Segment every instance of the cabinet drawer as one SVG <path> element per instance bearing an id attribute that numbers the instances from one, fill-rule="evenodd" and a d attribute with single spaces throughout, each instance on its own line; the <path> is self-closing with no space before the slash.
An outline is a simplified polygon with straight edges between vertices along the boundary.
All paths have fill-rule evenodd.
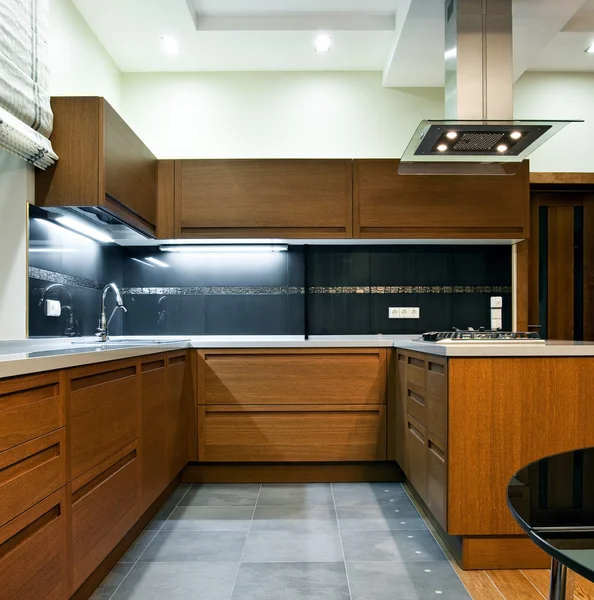
<path id="1" fill-rule="evenodd" d="M 426 384 L 426 355 L 419 353 L 409 351 L 407 354 L 407 367 L 406 365 L 407 382 L 416 386 L 421 390 L 425 390 Z"/>
<path id="2" fill-rule="evenodd" d="M 447 446 L 441 441 L 429 434 L 428 440 L 427 491 L 426 501 L 428 508 L 443 528 L 447 531 Z"/>
<path id="3" fill-rule="evenodd" d="M 0 453 L 0 526 L 6 523 L 47 497 L 57 490 L 65 485 L 65 430 L 63 428 L 56 431 L 6 451 Z"/>
<path id="4" fill-rule="evenodd" d="M 313 350 L 275 350 L 271 353 L 259 351 L 227 352 L 201 352 L 199 360 L 199 386 L 198 395 L 199 403 L 210 405 L 341 405 L 382 404 L 386 402 L 386 353 L 385 349 L 373 350 L 342 351 L 317 349 Z"/>
<path id="5" fill-rule="evenodd" d="M 120 449 L 139 437 L 139 379 L 137 375 L 135 361 L 119 361 L 117 362 L 69 370 L 68 375 L 70 442 L 70 481 L 112 455 Z"/>
<path id="6" fill-rule="evenodd" d="M 427 426 L 429 434 L 438 437 L 440 440 L 447 441 L 447 395 L 441 395 L 427 394 L 426 398 L 427 406 Z"/>
<path id="7" fill-rule="evenodd" d="M 437 396 L 447 396 L 447 359 L 430 355 L 427 356 L 427 362 L 426 387 L 427 392 Z"/>
<path id="8" fill-rule="evenodd" d="M 427 426 L 427 403 L 425 393 L 421 393 L 417 390 L 411 388 L 413 387 L 407 384 L 406 393 L 406 413 L 415 419 L 417 422 L 425 427 Z"/>
<path id="9" fill-rule="evenodd" d="M 215 462 L 294 462 L 373 461 L 386 460 L 385 421 L 385 409 L 383 405 L 370 406 L 362 405 L 345 408 L 329 406 L 321 407 L 309 407 L 289 406 L 272 409 L 264 407 L 229 407 L 211 408 L 199 407 L 204 419 L 204 433 L 199 438 L 200 460 Z"/>
<path id="10" fill-rule="evenodd" d="M 96 568 L 111 551 L 141 516 L 140 497 L 140 466 L 135 444 L 131 444 L 119 452 L 108 461 L 102 463 L 68 485 L 70 492 L 72 531 L 71 535 L 72 553 L 72 578 L 73 586 L 69 593 L 74 592 Z"/>
<path id="11" fill-rule="evenodd" d="M 64 600 L 67 596 L 66 583 L 67 579 L 66 566 L 66 529 L 64 513 L 65 493 L 62 489 L 0 528 L 0 597 L 12 600 Z"/>
<path id="12" fill-rule="evenodd" d="M 426 500 L 427 474 L 427 433 L 426 428 L 421 425 L 413 418 L 407 415 L 406 446 L 407 466 L 406 475 L 413 486 L 422 499 Z"/>
<path id="13" fill-rule="evenodd" d="M 62 399 L 60 393 L 59 372 L 50 372 L 46 374 L 5 379 L 0 381 L 0 452 L 33 439 L 64 426 Z"/>
<path id="14" fill-rule="evenodd" d="M 176 477 L 187 463 L 189 458 L 189 427 L 191 388 L 189 364 L 186 351 L 179 353 L 169 353 L 167 357 L 167 425 L 166 429 L 169 481 Z"/>

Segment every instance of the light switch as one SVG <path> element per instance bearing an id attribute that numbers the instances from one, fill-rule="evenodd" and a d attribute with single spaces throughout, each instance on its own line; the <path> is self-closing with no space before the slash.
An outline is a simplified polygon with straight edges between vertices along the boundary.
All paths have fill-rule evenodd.
<path id="1" fill-rule="evenodd" d="M 45 312 L 46 316 L 51 317 L 59 317 L 61 314 L 61 305 L 60 301 L 56 300 L 45 300 Z"/>
<path id="2" fill-rule="evenodd" d="M 503 298 L 501 297 L 491 297 L 490 300 L 490 304 L 491 308 L 502 308 L 503 304 Z"/>

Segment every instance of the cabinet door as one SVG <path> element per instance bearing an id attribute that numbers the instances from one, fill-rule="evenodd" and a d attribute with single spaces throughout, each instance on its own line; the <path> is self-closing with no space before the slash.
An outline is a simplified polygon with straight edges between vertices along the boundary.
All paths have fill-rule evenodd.
<path id="1" fill-rule="evenodd" d="M 66 482 L 65 463 L 65 428 L 58 430 L 0 453 L 0 527 L 64 486 Z"/>
<path id="2" fill-rule="evenodd" d="M 17 377 L 0 380 L 0 452 L 31 440 L 64 426 L 63 402 L 60 387 L 58 370 L 46 374 Z"/>
<path id="3" fill-rule="evenodd" d="M 67 370 L 68 415 L 70 431 L 70 479 L 74 479 L 92 467 L 100 463 L 126 445 L 137 439 L 139 435 L 139 379 L 135 360 L 117 361 Z"/>
<path id="4" fill-rule="evenodd" d="M 119 451 L 108 460 L 90 470 L 67 486 L 70 490 L 69 499 L 71 503 L 72 587 L 70 593 L 74 592 L 99 565 L 141 516 L 140 487 L 140 466 L 135 443 Z"/>
<path id="5" fill-rule="evenodd" d="M 144 227 L 154 233 L 156 229 L 157 195 L 157 159 L 119 115 L 107 102 L 103 101 L 104 135 L 104 168 L 105 200 L 108 208 L 117 214 L 130 216 L 141 222 Z"/>
<path id="6" fill-rule="evenodd" d="M 426 503 L 428 508 L 443 528 L 447 531 L 447 448 L 443 441 L 429 434 L 428 439 L 427 474 L 427 482 Z"/>
<path id="7" fill-rule="evenodd" d="M 252 237 L 315 238 L 340 238 L 351 237 L 352 223 L 352 161 L 348 160 L 184 160 L 176 162 L 176 206 L 181 217 L 176 235 L 183 237 L 246 238 Z"/>
<path id="8" fill-rule="evenodd" d="M 399 160 L 354 160 L 354 238 L 529 238 L 529 170 L 527 161 L 519 165 L 519 173 L 512 176 L 491 177 L 487 176 L 398 176 Z"/>
<path id="9" fill-rule="evenodd" d="M 12 600 L 64 600 L 68 597 L 67 588 L 65 504 L 65 492 L 63 488 L 0 528 L 0 597 Z"/>
<path id="10" fill-rule="evenodd" d="M 396 366 L 397 370 L 396 377 L 396 428 L 395 437 L 396 461 L 406 474 L 407 469 L 406 452 L 407 423 L 406 416 L 406 352 L 397 349 L 396 354 L 397 361 Z"/>
<path id="11" fill-rule="evenodd" d="M 199 355 L 198 400 L 200 404 L 213 405 L 265 405 L 269 406 L 286 405 L 339 405 L 386 404 L 386 349 L 340 349 L 284 350 L 273 350 L 234 351 L 226 350 L 201 351 Z"/>
<path id="12" fill-rule="evenodd" d="M 427 433 L 426 428 L 421 425 L 413 418 L 407 415 L 406 449 L 407 463 L 406 474 L 413 487 L 423 500 L 426 500 L 427 480 Z"/>
<path id="13" fill-rule="evenodd" d="M 190 370 L 186 351 L 169 353 L 167 357 L 167 437 L 169 481 L 176 477 L 189 461 L 189 440 L 190 430 L 189 426 L 191 391 Z"/>
<path id="14" fill-rule="evenodd" d="M 386 460 L 386 429 L 384 405 L 367 405 L 344 407 L 327 405 L 306 407 L 300 406 L 289 406 L 199 407 L 199 417 L 204 421 L 203 435 L 199 437 L 199 459 L 208 462 L 308 462 L 371 461 Z"/>
<path id="15" fill-rule="evenodd" d="M 142 508 L 143 512 L 154 502 L 167 486 L 169 482 L 169 471 L 167 459 L 167 436 L 164 431 L 167 419 L 166 358 L 166 354 L 147 356 L 141 360 L 141 434 L 140 438 L 142 447 Z"/>

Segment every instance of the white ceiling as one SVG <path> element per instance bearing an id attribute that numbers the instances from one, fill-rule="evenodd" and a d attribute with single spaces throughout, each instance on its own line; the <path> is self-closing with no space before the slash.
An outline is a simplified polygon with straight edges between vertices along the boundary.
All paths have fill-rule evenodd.
<path id="1" fill-rule="evenodd" d="M 385 85 L 408 87 L 443 86 L 443 39 L 444 0 L 100 0 L 72 0 L 122 72 L 170 71 L 280 71 L 347 70 L 383 71 Z M 583 52 L 594 40 L 594 0 L 514 0 L 514 62 L 516 78 L 527 70 L 570 71 L 594 71 L 594 56 Z M 177 56 L 164 55 L 159 40 L 162 35 L 174 35 L 180 42 L 183 51 Z M 334 41 L 329 53 L 315 53 L 314 39 L 319 32 L 328 32 Z"/>

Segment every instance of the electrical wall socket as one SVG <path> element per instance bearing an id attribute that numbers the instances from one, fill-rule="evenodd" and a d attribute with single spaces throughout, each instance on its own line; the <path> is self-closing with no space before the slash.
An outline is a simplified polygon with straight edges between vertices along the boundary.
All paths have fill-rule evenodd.
<path id="1" fill-rule="evenodd" d="M 45 300 L 45 315 L 51 317 L 59 317 L 61 314 L 61 305 L 60 301 L 56 300 Z"/>
<path id="2" fill-rule="evenodd" d="M 416 319 L 420 318 L 420 307 L 389 307 L 388 314 L 389 319 Z"/>

